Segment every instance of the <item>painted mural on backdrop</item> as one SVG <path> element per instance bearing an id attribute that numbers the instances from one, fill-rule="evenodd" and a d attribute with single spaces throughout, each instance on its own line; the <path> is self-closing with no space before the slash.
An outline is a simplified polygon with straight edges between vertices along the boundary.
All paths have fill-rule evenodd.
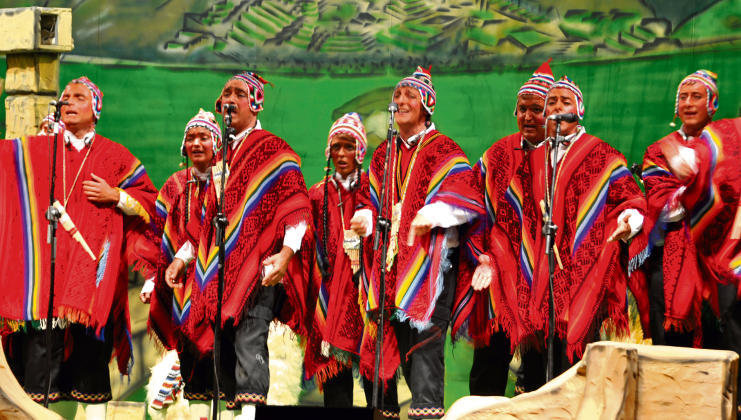
<path id="1" fill-rule="evenodd" d="M 555 62 L 589 62 L 595 60 L 647 57 L 690 51 L 733 48 L 741 42 L 741 0 L 625 0 L 589 2 L 582 0 L 364 0 L 353 2 L 338 0 L 164 0 L 148 2 L 133 2 L 125 0 L 47 0 L 40 5 L 72 7 L 74 20 L 75 55 L 173 65 L 182 64 L 204 68 L 252 68 L 289 75 L 328 75 L 332 77 L 386 74 L 389 70 L 402 74 L 420 63 L 433 66 L 435 74 L 481 72 L 504 68 L 529 68 L 552 56 Z M 371 145 L 378 144 L 384 135 L 389 86 L 365 92 L 332 111 L 332 120 L 348 110 L 355 110 L 365 118 Z M 5 7 L 27 6 L 34 2 L 8 0 Z"/>
<path id="2" fill-rule="evenodd" d="M 691 48 L 715 48 L 741 41 L 741 3 L 737 0 L 617 0 L 609 1 L 555 0 L 363 0 L 352 2 L 336 0 L 163 0 L 140 2 L 125 0 L 70 0 L 33 2 L 6 0 L 3 7 L 38 5 L 73 8 L 76 55 L 173 63 L 230 63 L 279 72 L 384 73 L 388 66 L 404 69 L 421 62 L 433 65 L 437 72 L 480 71 L 515 63 L 527 65 L 538 63 L 544 56 L 562 60 L 629 57 L 676 51 Z"/>

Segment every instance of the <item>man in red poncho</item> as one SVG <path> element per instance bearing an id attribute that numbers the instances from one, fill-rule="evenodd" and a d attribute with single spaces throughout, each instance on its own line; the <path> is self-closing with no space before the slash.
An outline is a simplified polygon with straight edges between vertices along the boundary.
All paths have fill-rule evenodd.
<path id="1" fill-rule="evenodd" d="M 519 131 L 495 142 L 484 154 L 467 177 L 458 177 L 447 180 L 431 203 L 426 206 L 422 213 L 434 211 L 441 214 L 449 214 L 466 209 L 473 215 L 481 215 L 481 219 L 471 222 L 466 256 L 476 265 L 479 259 L 489 264 L 491 249 L 486 233 L 492 230 L 498 218 L 509 215 L 498 215 L 499 201 L 504 199 L 504 193 L 521 162 L 529 153 L 541 144 L 545 136 L 545 98 L 554 80 L 548 61 L 541 65 L 527 82 L 518 90 L 515 114 Z M 469 390 L 472 395 L 504 395 L 508 379 L 509 365 L 512 355 L 508 338 L 497 322 L 495 308 L 491 290 L 478 283 L 471 284 L 471 278 L 461 279 L 454 307 L 451 332 L 454 338 L 459 335 L 469 336 L 473 341 L 475 348 L 469 380 Z M 412 226 L 437 225 L 446 219 L 439 217 L 430 218 L 430 222 L 423 222 L 423 215 Z M 427 229 L 419 229 L 417 233 L 425 233 Z"/>
<path id="2" fill-rule="evenodd" d="M 352 227 L 361 235 L 372 234 L 375 216 L 381 209 L 391 222 L 389 247 L 387 255 L 372 250 L 372 241 L 365 242 L 370 254 L 361 281 L 361 300 L 365 326 L 360 352 L 361 357 L 360 372 L 368 382 L 373 380 L 377 326 L 370 315 L 380 310 L 380 272 L 385 269 L 386 315 L 384 325 L 383 364 L 380 369 L 380 380 L 386 383 L 387 394 L 396 392 L 395 373 L 400 365 L 412 394 L 412 401 L 408 412 L 409 418 L 441 418 L 444 413 L 444 342 L 449 323 L 458 270 L 458 228 L 436 228 L 423 238 L 413 243 L 407 242 L 412 220 L 419 210 L 435 196 L 441 182 L 447 177 L 458 176 L 471 168 L 466 156 L 454 141 L 436 130 L 431 120 L 434 110 L 436 97 L 429 70 L 419 67 L 412 75 L 401 80 L 394 89 L 393 100 L 398 106 L 395 118 L 400 131 L 394 142 L 387 185 L 382 185 L 386 147 L 385 141 L 376 149 L 369 169 L 370 195 L 361 198 L 362 207 L 353 218 Z M 384 416 L 398 416 L 398 404 L 384 403 Z M 387 191 L 384 203 L 379 203 L 382 187 Z M 386 395 L 385 401 L 395 400 L 394 396 Z"/>
<path id="3" fill-rule="evenodd" d="M 232 126 L 237 134 L 229 144 L 227 159 L 224 210 L 228 223 L 225 234 L 225 276 L 222 315 L 223 333 L 221 377 L 227 384 L 234 383 L 234 401 L 248 414 L 254 410 L 254 404 L 265 404 L 269 387 L 269 378 L 267 341 L 269 324 L 275 317 L 284 322 L 300 335 L 306 336 L 309 311 L 306 305 L 315 302 L 316 294 L 310 290 L 314 254 L 312 232 L 307 230 L 311 225 L 311 208 L 298 157 L 285 141 L 262 128 L 257 116 L 263 108 L 265 80 L 253 72 L 244 72 L 229 78 L 216 102 L 216 112 L 227 113 L 227 106 L 235 108 L 232 114 Z M 216 215 L 221 181 L 221 157 L 218 156 L 204 201 L 203 225 L 196 217 L 189 222 L 202 226 L 199 234 L 181 246 L 165 274 L 165 280 L 174 287 L 183 287 L 180 278 L 188 261 L 195 259 L 195 269 L 189 281 L 193 284 L 190 313 L 182 329 L 199 353 L 205 356 L 213 349 L 218 277 L 218 248 L 215 229 L 211 222 Z"/>
<path id="4" fill-rule="evenodd" d="M 737 168 L 741 155 L 741 119 L 710 121 L 718 108 L 717 76 L 709 70 L 699 70 L 683 78 L 678 87 L 674 114 L 683 122 L 681 128 L 649 146 L 644 157 L 642 176 L 646 187 L 649 221 L 652 225 L 650 236 L 651 256 L 646 266 L 649 273 L 651 296 L 651 333 L 655 344 L 732 349 L 741 353 L 741 306 L 738 295 L 739 275 L 730 270 L 728 258 L 738 240 L 732 238 L 731 232 L 741 193 L 741 171 Z"/>
<path id="5" fill-rule="evenodd" d="M 307 377 L 315 376 L 323 391 L 325 407 L 351 407 L 353 403 L 353 385 L 352 364 L 358 360 L 359 347 L 363 329 L 363 323 L 360 313 L 357 284 L 360 266 L 360 237 L 350 229 L 350 221 L 357 205 L 361 187 L 368 189 L 367 174 L 360 172 L 367 145 L 365 129 L 359 115 L 353 112 L 344 115 L 334 122 L 330 129 L 325 153 L 328 165 L 325 179 L 311 187 L 309 191 L 316 235 L 317 260 L 322 274 L 318 297 L 314 311 L 314 324 L 307 344 L 305 356 L 305 369 Z M 330 160 L 335 168 L 334 174 L 330 177 Z"/>
<path id="6" fill-rule="evenodd" d="M 606 319 L 610 326 L 624 332 L 627 328 L 627 247 L 616 239 L 629 240 L 633 265 L 640 263 L 638 252 L 645 248 L 645 236 L 634 237 L 642 228 L 645 200 L 627 168 L 625 158 L 605 142 L 586 133 L 583 127 L 575 122 L 561 122 L 561 132 L 565 140 L 558 148 L 555 168 L 557 176 L 553 215 L 557 230 L 555 241 L 558 263 L 554 278 L 555 324 L 554 373 L 564 372 L 581 355 L 587 343 L 594 340 Z M 523 356 L 522 383 L 525 391 L 537 390 L 545 381 L 546 364 L 544 344 L 548 325 L 548 262 L 545 256 L 545 239 L 542 233 L 543 214 L 548 198 L 551 175 L 554 169 L 549 144 L 544 143 L 538 147 L 519 142 L 495 156 L 496 145 L 488 151 L 473 173 L 484 179 L 478 182 L 483 190 L 476 194 L 463 184 L 446 184 L 436 200 L 460 208 L 472 210 L 478 205 L 484 215 L 484 227 L 474 226 L 465 250 L 480 262 L 472 278 L 473 289 L 488 289 L 487 296 L 479 296 L 488 305 L 472 306 L 473 291 L 459 290 L 456 301 L 456 313 L 460 312 L 469 322 L 469 331 L 475 340 L 487 339 L 499 325 L 507 333 L 513 349 L 519 345 Z M 545 97 L 545 116 L 573 112 L 580 121 L 584 114 L 582 93 L 575 83 L 565 77 L 549 88 Z M 637 282 L 632 288 L 640 295 L 644 288 Z M 556 125 L 553 121 L 548 131 L 552 136 Z"/>
<path id="7" fill-rule="evenodd" d="M 129 265 L 141 265 L 148 277 L 154 274 L 154 256 L 151 222 L 157 192 L 139 161 L 123 146 L 95 133 L 102 108 L 102 93 L 94 83 L 84 76 L 69 82 L 62 94 L 61 120 L 67 128 L 60 136 L 57 153 L 55 197 L 64 212 L 57 235 L 58 240 L 55 283 L 52 364 L 49 368 L 52 378 L 50 401 L 73 400 L 91 404 L 86 408 L 87 418 L 105 418 L 105 401 L 112 399 L 108 365 L 114 350 L 121 373 L 128 373 L 132 361 L 127 291 Z M 0 177 L 4 220 L 0 235 L 0 248 L 13 264 L 3 264 L 0 315 L 7 327 L 24 329 L 11 340 L 9 351 L 20 382 L 35 401 L 42 401 L 46 390 L 46 359 L 45 331 L 49 292 L 50 248 L 46 241 L 46 223 L 44 216 L 49 195 L 50 171 L 50 136 L 3 141 L 0 166 L 5 173 Z M 24 246 L 17 246 L 20 237 Z"/>
<path id="8" fill-rule="evenodd" d="M 172 289 L 165 283 L 164 272 L 172 261 L 176 252 L 190 237 L 198 234 L 188 233 L 187 228 L 201 227 L 198 223 L 189 223 L 193 219 L 201 222 L 203 201 L 217 147 L 221 142 L 221 130 L 213 114 L 201 109 L 185 126 L 180 152 L 187 167 L 175 173 L 164 183 L 157 198 L 155 221 L 161 233 L 161 253 L 156 281 L 148 280 L 143 287 L 140 297 L 144 303 L 151 303 L 148 324 L 149 329 L 166 349 L 178 351 L 179 368 L 185 383 L 183 393 L 185 398 L 192 401 L 211 400 L 213 393 L 211 386 L 213 364 L 210 359 L 197 357 L 182 330 L 190 312 L 190 298 L 193 287 L 192 281 L 179 288 Z M 191 414 L 208 416 L 208 405 L 190 403 Z M 157 396 L 162 403 L 173 397 L 172 393 L 178 390 L 171 388 Z M 187 271 L 193 271 L 194 265 L 190 264 Z M 229 405 L 233 400 L 226 400 Z"/>

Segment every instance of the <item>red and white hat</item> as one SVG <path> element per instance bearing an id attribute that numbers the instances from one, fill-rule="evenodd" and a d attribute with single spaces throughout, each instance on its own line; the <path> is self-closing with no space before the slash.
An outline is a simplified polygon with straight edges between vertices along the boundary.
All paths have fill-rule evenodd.
<path id="1" fill-rule="evenodd" d="M 211 134 L 213 152 L 216 153 L 217 147 L 220 146 L 222 138 L 220 129 L 213 113 L 205 111 L 201 108 L 197 114 L 192 118 L 189 121 L 185 126 L 183 139 L 181 143 L 181 149 L 180 149 L 182 156 L 187 156 L 185 148 L 185 139 L 189 130 L 194 127 L 205 127 Z"/>
<path id="2" fill-rule="evenodd" d="M 547 95 L 548 91 L 555 82 L 553 74 L 549 64 L 552 61 L 550 57 L 546 62 L 542 63 L 538 69 L 533 74 L 522 86 L 518 91 L 517 95 L 518 99 L 520 95 L 535 95 L 545 100 Z M 515 117 L 517 113 L 515 108 Z"/>
<path id="3" fill-rule="evenodd" d="M 362 164 L 367 150 L 367 142 L 366 131 L 359 114 L 355 112 L 351 112 L 345 114 L 334 122 L 329 131 L 327 142 L 327 146 L 325 150 L 325 157 L 329 160 L 331 143 L 333 137 L 339 134 L 347 135 L 355 140 L 355 148 L 356 152 L 355 159 L 358 164 Z"/>
<path id="4" fill-rule="evenodd" d="M 421 102 L 424 108 L 431 117 L 433 115 L 436 103 L 436 93 L 433 85 L 431 81 L 431 66 L 427 69 L 417 65 L 417 68 L 412 75 L 403 79 L 396 85 L 395 90 L 402 86 L 409 86 L 419 90 Z"/>
<path id="5" fill-rule="evenodd" d="M 583 119 L 585 111 L 582 92 L 576 83 L 569 78 L 568 76 L 564 75 L 561 79 L 552 85 L 548 92 L 549 94 L 553 89 L 563 88 L 571 91 L 575 98 L 577 105 L 577 114 L 580 120 Z M 547 95 L 546 100 L 547 102 Z"/>

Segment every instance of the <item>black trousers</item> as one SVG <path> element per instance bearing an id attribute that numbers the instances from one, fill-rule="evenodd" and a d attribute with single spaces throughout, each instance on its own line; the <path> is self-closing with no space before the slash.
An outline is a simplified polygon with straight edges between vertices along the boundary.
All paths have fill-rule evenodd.
<path id="1" fill-rule="evenodd" d="M 718 284 L 718 299 L 720 318 L 716 317 L 707 306 L 703 306 L 701 323 L 703 331 L 703 348 L 727 350 L 733 351 L 741 356 L 741 302 L 737 298 L 737 288 L 733 285 L 726 285 Z M 679 332 L 664 329 L 665 309 L 663 274 L 663 247 L 656 247 L 646 263 L 648 273 L 650 293 L 649 297 L 650 301 L 651 331 L 653 343 L 657 345 L 665 345 L 685 347 L 693 347 L 693 332 Z M 737 405 L 741 405 L 741 373 L 738 379 Z"/>
<path id="2" fill-rule="evenodd" d="M 443 288 L 433 310 L 431 318 L 431 325 L 422 332 L 411 326 L 409 322 L 403 322 L 396 320 L 391 321 L 397 341 L 401 362 L 401 368 L 412 395 L 412 400 L 408 413 L 409 419 L 440 418 L 444 413 L 444 384 L 445 380 L 444 357 L 445 342 L 451 315 L 457 274 L 457 264 L 448 264 L 443 273 Z M 458 249 L 450 249 L 447 262 L 458 260 Z"/>
<path id="3" fill-rule="evenodd" d="M 270 287 L 260 286 L 254 305 L 250 308 L 234 330 L 234 346 L 236 357 L 235 375 L 236 383 L 235 401 L 240 403 L 257 404 L 265 404 L 270 383 L 269 358 L 267 342 L 270 323 L 278 314 L 285 298 L 285 292 L 281 284 Z"/>
<path id="4" fill-rule="evenodd" d="M 72 324 L 63 329 L 56 328 L 52 329 L 51 366 L 47 367 L 46 358 L 47 351 L 46 338 L 46 331 L 29 327 L 25 330 L 14 334 L 10 337 L 13 354 L 9 357 L 14 373 L 28 395 L 36 402 L 43 402 L 46 390 L 47 372 L 51 375 L 50 401 L 71 400 L 86 403 L 103 403 L 112 399 L 108 364 L 112 355 L 113 346 L 112 339 L 112 326 L 110 322 L 102 331 L 102 337 L 96 337 L 93 330 L 80 324 Z M 65 359 L 65 349 L 69 350 L 69 357 Z"/>
<path id="5" fill-rule="evenodd" d="M 489 345 L 481 348 L 474 349 L 473 360 L 469 378 L 469 390 L 471 395 L 494 396 L 504 396 L 508 380 L 509 367 L 512 357 L 509 339 L 503 331 L 499 331 L 492 334 Z"/>
<path id="6" fill-rule="evenodd" d="M 521 367 L 518 372 L 518 386 L 522 388 L 524 392 L 531 392 L 536 390 L 546 383 L 547 359 L 547 349 L 526 348 L 521 350 Z M 573 363 L 569 362 L 566 351 L 566 343 L 561 340 L 556 336 L 553 344 L 554 350 L 553 354 L 554 364 L 554 377 L 556 377 L 570 368 L 580 360 L 575 357 Z"/>
<path id="7" fill-rule="evenodd" d="M 250 308 L 245 308 L 241 321 L 235 326 L 228 322 L 222 332 L 219 384 L 220 394 L 229 409 L 239 409 L 242 404 L 265 404 L 270 384 L 269 357 L 267 344 L 269 325 L 279 312 L 285 298 L 285 292 L 281 285 L 269 287 L 260 286 Z M 184 396 L 191 400 L 210 400 L 213 396 L 213 360 L 211 355 L 200 359 L 193 352 L 186 348 L 178 354 L 181 358 L 181 369 L 185 385 Z"/>

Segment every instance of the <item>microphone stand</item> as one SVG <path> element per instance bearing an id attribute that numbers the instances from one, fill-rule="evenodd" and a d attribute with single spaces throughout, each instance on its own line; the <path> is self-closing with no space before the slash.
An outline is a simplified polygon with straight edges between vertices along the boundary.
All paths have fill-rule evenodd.
<path id="1" fill-rule="evenodd" d="M 553 164 L 551 179 L 548 179 L 548 158 L 545 162 L 546 168 L 546 178 L 545 182 L 550 184 L 550 194 L 544 216 L 544 224 L 542 231 L 545 236 L 545 253 L 548 259 L 549 271 L 548 284 L 549 282 L 549 323 L 547 341 L 547 359 L 546 382 L 552 380 L 554 376 L 554 351 L 553 346 L 555 331 L 554 285 L 553 285 L 555 269 L 556 264 L 554 250 L 555 238 L 558 227 L 554 224 L 552 219 L 553 213 L 553 203 L 555 194 L 558 147 L 562 143 L 560 126 L 561 118 L 555 117 L 556 129 L 555 136 L 549 140 L 550 144 L 551 160 Z"/>
<path id="2" fill-rule="evenodd" d="M 372 399 L 372 407 L 377 410 L 383 410 L 383 404 L 382 393 L 379 392 L 379 386 L 383 387 L 380 380 L 380 371 L 382 363 L 382 354 L 384 338 L 385 289 L 386 256 L 388 251 L 390 221 L 388 217 L 384 217 L 385 201 L 386 197 L 387 183 L 390 171 L 393 170 L 391 160 L 393 146 L 395 146 L 397 133 L 394 127 L 394 116 L 398 108 L 396 104 L 392 102 L 388 108 L 389 114 L 389 122 L 386 141 L 387 141 L 385 162 L 380 199 L 380 209 L 376 221 L 376 228 L 374 238 L 374 251 L 378 251 L 380 245 L 382 251 L 381 256 L 380 279 L 379 292 L 380 296 L 377 334 Z"/>
<path id="3" fill-rule="evenodd" d="M 214 379 L 214 389 L 212 413 L 212 419 L 217 419 L 219 414 L 220 390 L 219 380 L 221 367 L 220 359 L 221 339 L 222 328 L 221 323 L 221 318 L 225 271 L 225 231 L 228 221 L 224 214 L 224 204 L 226 173 L 227 153 L 229 149 L 230 140 L 235 130 L 231 127 L 233 106 L 225 105 L 224 123 L 222 147 L 222 157 L 221 178 L 219 196 L 217 203 L 217 214 L 213 220 L 213 224 L 216 230 L 218 253 L 218 274 L 217 305 L 215 317 L 214 334 L 213 359 Z"/>
<path id="4" fill-rule="evenodd" d="M 46 352 L 46 383 L 43 406 L 48 408 L 51 383 L 51 378 L 52 362 L 51 358 L 52 346 L 52 331 L 55 283 L 55 276 L 57 235 L 58 222 L 62 215 L 53 205 L 55 201 L 54 194 L 55 189 L 59 123 L 62 104 L 54 102 L 54 136 L 51 169 L 49 201 L 49 206 L 46 213 L 46 217 L 48 221 L 47 242 L 50 246 L 49 298 L 48 302 L 46 322 L 45 340 Z"/>

